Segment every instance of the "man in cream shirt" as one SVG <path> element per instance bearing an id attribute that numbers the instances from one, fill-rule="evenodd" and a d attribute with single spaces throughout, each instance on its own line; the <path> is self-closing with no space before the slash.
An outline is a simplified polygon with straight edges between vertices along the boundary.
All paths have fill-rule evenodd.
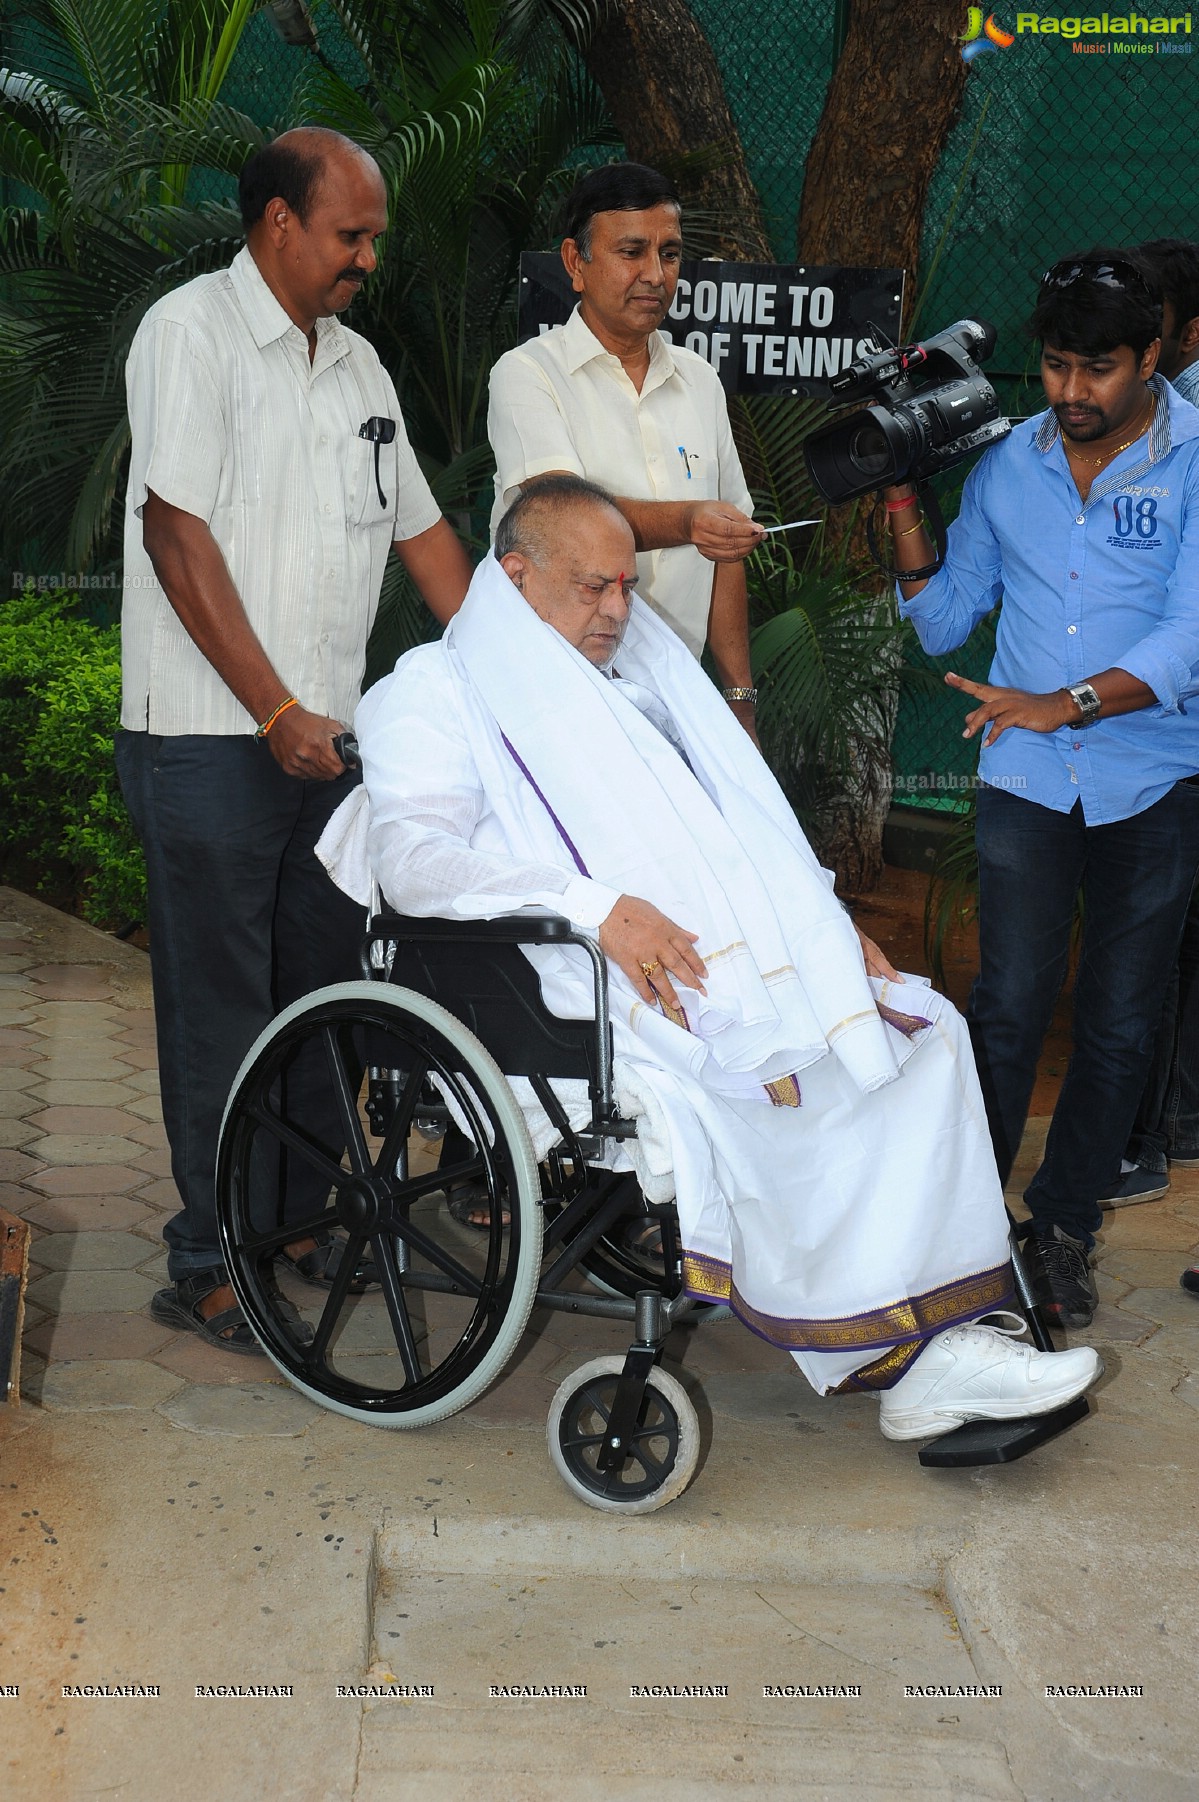
<path id="1" fill-rule="evenodd" d="M 124 793 L 147 855 L 152 966 L 164 1117 L 182 1209 L 165 1227 L 170 1283 L 150 1303 L 154 1317 L 237 1352 L 257 1349 L 226 1280 L 215 1228 L 215 1156 L 224 1100 L 244 1053 L 277 1009 L 316 986 L 355 975 L 362 914 L 333 889 L 311 849 L 352 781 L 333 744 L 356 706 L 388 548 L 392 543 L 431 609 L 444 623 L 458 607 L 471 577 L 467 556 L 435 503 L 407 442 L 395 391 L 371 346 L 336 320 L 375 265 L 374 242 L 388 222 L 384 184 L 374 160 L 337 133 L 308 129 L 286 133 L 249 160 L 239 190 L 248 241 L 229 269 L 200 277 L 155 304 L 139 327 L 126 368 L 132 444 L 125 541 L 122 725 L 116 755 Z M 337 1248 L 298 1236 L 284 1254 L 306 1280 L 327 1281 Z M 281 1175 L 286 1218 L 311 1214 L 312 1172 L 297 1167 Z M 298 1067 L 288 1078 L 298 1095 L 311 1075 Z"/>
<path id="2" fill-rule="evenodd" d="M 744 559 L 762 539 L 731 435 L 723 389 L 709 364 L 691 351 L 671 345 L 659 330 L 674 297 L 682 251 L 679 198 L 665 177 L 637 163 L 604 166 L 583 177 L 568 201 L 562 257 L 580 304 L 567 323 L 506 353 L 491 371 L 488 431 L 497 462 L 493 529 L 525 483 L 551 472 L 582 475 L 608 489 L 634 532 L 637 590 L 698 656 L 707 640 L 727 700 L 744 726 L 754 730 Z"/>

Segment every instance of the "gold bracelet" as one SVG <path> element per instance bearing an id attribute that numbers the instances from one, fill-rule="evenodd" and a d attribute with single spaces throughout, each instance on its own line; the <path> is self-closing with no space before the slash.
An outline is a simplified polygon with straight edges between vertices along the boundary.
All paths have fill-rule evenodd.
<path id="1" fill-rule="evenodd" d="M 923 517 L 914 525 L 896 534 L 895 537 L 899 538 L 924 529 L 926 524 L 925 520 Z"/>

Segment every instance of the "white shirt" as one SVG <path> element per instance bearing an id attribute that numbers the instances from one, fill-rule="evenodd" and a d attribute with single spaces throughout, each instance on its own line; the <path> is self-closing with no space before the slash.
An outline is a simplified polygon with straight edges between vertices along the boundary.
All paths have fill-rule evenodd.
<path id="1" fill-rule="evenodd" d="M 366 778 L 335 814 L 316 850 L 336 884 L 364 906 L 376 908 L 375 879 L 383 896 L 405 912 L 424 917 L 473 917 L 482 909 L 486 916 L 535 905 L 566 916 L 577 929 L 595 935 L 620 898 L 617 889 L 554 865 L 514 859 L 500 820 L 489 800 L 462 726 L 451 652 L 444 642 L 413 650 L 361 700 L 354 722 Z M 660 697 L 644 686 L 613 675 L 612 680 L 691 767 L 673 719 Z"/>
<path id="2" fill-rule="evenodd" d="M 332 317 L 317 320 L 317 352 L 310 363 L 307 339 L 274 297 L 246 248 L 228 269 L 197 278 L 153 305 L 138 328 L 126 368 L 132 447 L 125 531 L 122 725 L 163 735 L 250 733 L 257 726 L 184 629 L 158 582 L 143 544 L 141 518 L 148 490 L 206 522 L 219 545 L 251 625 L 283 683 L 308 709 L 349 723 L 360 692 L 366 648 L 390 543 L 425 532 L 442 517 L 408 443 L 395 389 L 370 344 Z M 375 445 L 357 436 L 360 425 L 374 415 L 396 421 L 395 441 L 379 447 L 379 478 L 387 503 L 381 505 L 375 479 Z"/>
<path id="3" fill-rule="evenodd" d="M 408 914 L 454 918 L 477 913 L 484 904 L 489 915 L 535 905 L 564 914 L 579 929 L 596 931 L 621 898 L 617 889 L 550 864 L 526 862 L 513 856 L 503 826 L 485 791 L 460 715 L 450 653 L 444 643 L 416 648 L 363 698 L 353 722 L 363 760 L 365 784 L 353 798 L 360 826 L 369 794 L 368 853 L 384 897 Z M 355 893 L 362 887 L 338 874 L 334 878 Z"/>
<path id="4" fill-rule="evenodd" d="M 753 508 L 731 434 L 723 388 L 710 365 L 693 352 L 673 345 L 658 331 L 649 336 L 649 368 L 640 394 L 615 355 L 608 353 L 575 310 L 568 322 L 504 354 L 491 371 L 488 434 L 498 464 L 491 533 L 525 481 L 554 469 L 577 473 L 620 496 L 647 501 L 725 500 L 751 516 Z M 699 656 L 707 636 L 714 568 L 692 545 L 638 554 L 637 591 Z"/>

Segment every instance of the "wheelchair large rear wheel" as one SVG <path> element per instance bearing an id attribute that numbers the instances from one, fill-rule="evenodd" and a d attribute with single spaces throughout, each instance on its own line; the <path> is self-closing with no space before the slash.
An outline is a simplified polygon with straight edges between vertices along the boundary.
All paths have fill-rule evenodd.
<path id="1" fill-rule="evenodd" d="M 368 1424 L 403 1428 L 437 1421 L 470 1404 L 501 1372 L 524 1330 L 536 1291 L 542 1246 L 541 1186 L 525 1120 L 508 1084 L 481 1042 L 439 1004 L 410 991 L 373 981 L 342 984 L 315 993 L 281 1013 L 244 1059 L 225 1111 L 218 1163 L 218 1221 L 223 1254 L 237 1298 L 268 1356 L 298 1389 L 325 1407 Z M 284 1246 L 330 1233 L 345 1241 L 340 1264 L 328 1288 L 303 1283 L 282 1254 Z M 447 1107 L 466 1136 L 469 1153 L 449 1170 L 439 1169 L 418 1125 L 432 1106 Z M 450 1182 L 474 1182 L 490 1224 L 480 1231 L 453 1219 L 445 1195 Z M 372 1258 L 377 1283 L 356 1294 L 355 1271 Z M 299 1310 L 302 1326 L 280 1296 Z"/>

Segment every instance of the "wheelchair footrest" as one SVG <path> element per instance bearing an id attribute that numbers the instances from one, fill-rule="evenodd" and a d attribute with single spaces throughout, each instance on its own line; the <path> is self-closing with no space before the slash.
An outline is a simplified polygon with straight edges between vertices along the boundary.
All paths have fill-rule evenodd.
<path id="1" fill-rule="evenodd" d="M 921 1448 L 918 1455 L 921 1466 L 936 1468 L 955 1468 L 1014 1462 L 1084 1418 L 1089 1412 L 1087 1397 L 1083 1395 L 1046 1414 L 1008 1420 L 968 1422 Z"/>

